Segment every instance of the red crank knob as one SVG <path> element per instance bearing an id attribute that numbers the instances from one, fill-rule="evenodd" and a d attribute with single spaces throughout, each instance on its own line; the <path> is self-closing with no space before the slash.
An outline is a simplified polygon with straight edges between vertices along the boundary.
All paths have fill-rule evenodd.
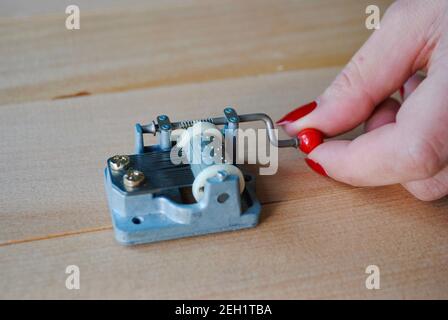
<path id="1" fill-rule="evenodd" d="M 299 145 L 298 146 L 301 151 L 307 154 L 311 152 L 314 148 L 321 144 L 324 140 L 324 136 L 322 132 L 316 129 L 308 128 L 301 131 L 297 134 L 297 137 L 299 141 Z"/>

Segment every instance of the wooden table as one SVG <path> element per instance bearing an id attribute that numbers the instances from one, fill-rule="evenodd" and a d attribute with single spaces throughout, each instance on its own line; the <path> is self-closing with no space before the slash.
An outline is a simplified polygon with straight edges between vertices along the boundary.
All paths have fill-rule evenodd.
<path id="1" fill-rule="evenodd" d="M 46 1 L 6 0 L 0 7 L 0 298 L 448 298 L 448 199 L 425 204 L 413 198 L 399 186 L 375 188 L 353 188 L 319 176 L 309 170 L 296 150 L 280 150 L 280 170 L 275 176 L 259 176 L 257 186 L 263 208 L 261 225 L 254 229 L 164 242 L 133 247 L 122 247 L 115 242 L 103 186 L 103 168 L 108 157 L 118 153 L 132 153 L 134 122 L 150 122 L 157 114 L 166 113 L 179 120 L 219 114 L 224 106 L 233 105 L 241 112 L 265 112 L 277 119 L 289 110 L 316 97 L 330 82 L 370 33 L 364 25 L 366 1 L 351 0 L 305 1 L 150 1 L 76 1 L 81 10 L 81 30 L 65 30 L 65 7 L 73 1 Z M 368 265 L 378 265 L 381 273 L 381 290 L 366 290 L 366 269 Z M 66 290 L 67 265 L 78 265 L 81 273 L 79 290 Z M 376 1 L 384 11 L 390 1 Z"/>

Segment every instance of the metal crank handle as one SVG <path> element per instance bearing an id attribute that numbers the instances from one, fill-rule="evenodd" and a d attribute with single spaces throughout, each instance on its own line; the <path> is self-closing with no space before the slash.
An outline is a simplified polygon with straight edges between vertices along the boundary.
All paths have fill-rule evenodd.
<path id="1" fill-rule="evenodd" d="M 307 154 L 311 152 L 316 147 L 323 142 L 324 134 L 318 130 L 310 128 L 300 131 L 296 138 L 288 139 L 278 140 L 275 134 L 273 121 L 267 114 L 261 113 L 254 113 L 252 114 L 235 115 L 234 121 L 237 123 L 241 123 L 257 121 L 261 121 L 265 123 L 269 139 L 271 144 L 279 148 L 292 147 L 300 149 L 303 152 Z M 181 128 L 185 129 L 197 122 L 208 122 L 217 125 L 223 125 L 227 124 L 229 119 L 226 117 L 213 117 L 211 118 L 193 120 L 189 120 L 171 123 L 171 129 L 177 129 Z M 160 131 L 159 125 L 153 121 L 152 123 L 141 126 L 143 133 L 148 133 L 155 134 Z"/>
<path id="2" fill-rule="evenodd" d="M 271 118 L 265 114 L 260 113 L 254 114 L 240 115 L 240 122 L 245 122 L 261 120 L 261 121 L 265 122 L 268 132 L 268 136 L 271 143 L 279 148 L 290 147 L 298 148 L 306 154 L 310 153 L 314 148 L 323 143 L 324 139 L 324 134 L 320 131 L 316 129 L 311 128 L 303 129 L 298 133 L 296 138 L 281 140 L 277 140 L 275 134 L 274 130 L 274 126 Z"/>
<path id="3" fill-rule="evenodd" d="M 289 147 L 293 147 L 297 148 L 306 154 L 308 154 L 316 147 L 324 142 L 324 134 L 320 131 L 316 129 L 311 128 L 307 128 L 302 130 L 298 133 L 296 138 L 285 140 L 278 140 L 277 148 Z M 272 144 L 275 145 L 274 140 L 270 140 Z"/>

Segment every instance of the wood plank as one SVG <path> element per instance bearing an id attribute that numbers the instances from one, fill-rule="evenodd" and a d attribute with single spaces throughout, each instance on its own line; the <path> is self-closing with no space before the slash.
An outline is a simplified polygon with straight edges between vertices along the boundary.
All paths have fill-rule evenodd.
<path id="1" fill-rule="evenodd" d="M 263 213 L 264 217 L 260 226 L 254 229 L 171 241 L 134 247 L 120 247 L 113 239 L 112 231 L 102 231 L 23 244 L 0 247 L 0 298 L 202 298 L 245 299 L 282 298 L 448 298 L 448 219 L 445 202 L 424 203 L 407 196 L 399 187 L 358 189 L 347 192 L 326 192 L 324 188 L 317 194 L 297 200 L 265 205 Z M 81 290 L 69 290 L 65 289 L 65 267 L 72 264 L 80 267 Z M 380 290 L 366 290 L 365 285 L 365 267 L 374 264 L 379 266 L 381 274 Z M 324 179 L 314 178 L 316 182 Z"/>
<path id="2" fill-rule="evenodd" d="M 4 0 L 0 6 L 0 230 L 0 298 L 424 298 L 448 298 L 448 209 L 448 197 L 428 204 L 413 198 L 399 186 L 376 188 L 353 188 L 316 175 L 307 168 L 296 150 L 281 150 L 279 172 L 273 176 L 262 176 L 257 179 L 258 194 L 263 204 L 262 223 L 255 229 L 165 242 L 128 248 L 118 245 L 114 239 L 103 189 L 102 170 L 108 156 L 118 153 L 132 153 L 134 123 L 151 121 L 157 114 L 166 113 L 179 120 L 220 114 L 223 107 L 230 104 L 242 112 L 266 112 L 276 119 L 297 105 L 313 99 L 325 88 L 348 59 L 370 33 L 364 26 L 366 0 L 279 1 L 257 0 L 223 0 L 212 5 L 203 0 L 129 1 L 123 9 L 121 0 L 78 1 L 82 14 L 82 29 L 71 33 L 64 28 L 66 0 L 30 2 L 25 0 Z M 365 268 L 373 263 L 381 268 L 381 290 L 365 290 Z M 76 263 L 81 269 L 81 290 L 66 290 L 65 267 Z M 383 11 L 391 0 L 376 1 Z M 353 138 L 359 130 L 346 135 Z"/>
<path id="3" fill-rule="evenodd" d="M 59 1 L 49 0 L 30 1 L 28 0 L 2 0 L 1 6 L 0 17 L 9 18 L 17 18 L 22 19 L 32 17 L 54 15 L 64 13 L 67 6 L 75 4 L 81 9 L 81 14 L 98 11 L 123 10 L 130 10 L 127 8 L 138 8 L 147 5 L 147 1 L 143 0 L 127 0 L 124 8 L 122 0 L 97 0 L 93 1 L 89 0 L 77 0 L 76 2 L 69 0 L 57 0 Z M 168 2 L 180 4 L 181 2 L 174 0 L 165 0 L 163 1 L 154 1 L 151 4 L 152 7 L 167 7 Z"/>
<path id="4" fill-rule="evenodd" d="M 73 99 L 5 106 L 0 109 L 0 169 L 2 182 L 0 186 L 0 243 L 14 243 L 111 227 L 104 192 L 102 171 L 108 156 L 121 153 L 133 153 L 133 124 L 139 122 L 149 122 L 158 114 L 167 113 L 179 120 L 201 118 L 204 114 L 219 115 L 225 105 L 233 104 L 241 113 L 266 112 L 276 119 L 295 106 L 318 95 L 337 73 L 338 69 L 323 69 L 310 71 L 288 72 L 265 76 L 234 80 L 221 80 L 206 84 L 197 84 L 77 98 Z M 260 176 L 257 181 L 259 198 L 264 203 L 311 197 L 325 190 L 329 195 L 352 190 L 328 179 L 319 179 L 300 159 L 301 155 L 293 149 L 280 151 L 279 171 L 273 176 Z"/>
<path id="5" fill-rule="evenodd" d="M 202 118 L 204 114 L 221 115 L 223 107 L 232 103 L 241 113 L 266 112 L 276 119 L 298 104 L 314 98 L 337 73 L 337 69 L 322 70 L 277 73 L 273 75 L 234 80 L 222 80 L 209 83 L 83 97 L 72 99 L 4 106 L 0 110 L 0 170 L 1 174 L 0 193 L 0 243 L 45 237 L 55 234 L 75 233 L 81 230 L 110 226 L 110 220 L 105 200 L 102 171 L 107 158 L 115 154 L 133 153 L 133 124 L 149 122 L 159 114 L 168 113 L 173 120 L 181 120 Z M 263 203 L 306 197 L 304 191 L 314 184 L 315 177 L 299 159 L 299 153 L 294 150 L 282 150 L 280 168 L 278 175 L 262 177 L 259 182 L 259 193 Z M 316 191 L 325 186 L 329 191 L 339 188 L 333 182 L 317 179 Z M 285 187 L 270 189 L 271 182 Z"/>
<path id="6" fill-rule="evenodd" d="M 147 2 L 125 8 L 113 4 L 108 8 L 92 5 L 81 6 L 82 17 L 81 30 L 69 31 L 65 29 L 65 14 L 59 2 L 45 2 L 40 9 L 37 4 L 11 3 L 5 7 L 11 15 L 31 15 L 27 17 L 0 17 L 0 105 L 13 103 L 62 98 L 85 94 L 125 91 L 130 89 L 154 87 L 270 73 L 283 70 L 336 66 L 344 64 L 371 33 L 364 26 L 365 8 L 370 2 L 366 0 L 283 1 L 257 0 L 244 1 L 230 0 L 215 2 L 212 7 L 207 1 L 178 1 Z M 383 10 L 392 1 L 382 0 L 376 2 Z"/>

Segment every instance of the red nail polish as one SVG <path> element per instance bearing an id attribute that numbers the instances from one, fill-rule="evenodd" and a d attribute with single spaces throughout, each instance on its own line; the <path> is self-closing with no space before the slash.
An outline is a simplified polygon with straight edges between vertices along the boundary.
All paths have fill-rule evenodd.
<path id="1" fill-rule="evenodd" d="M 293 122 L 305 116 L 314 110 L 317 106 L 316 100 L 312 102 L 295 109 L 287 114 L 275 123 L 278 125 L 283 125 L 288 123 Z"/>
<path id="2" fill-rule="evenodd" d="M 297 135 L 297 137 L 299 141 L 299 146 L 298 146 L 301 151 L 307 154 L 310 153 L 310 152 L 324 141 L 324 136 L 322 132 L 318 130 L 310 128 L 300 131 Z"/>
<path id="3" fill-rule="evenodd" d="M 308 158 L 305 158 L 305 161 L 310 168 L 317 173 L 323 176 L 328 177 L 327 173 L 325 171 L 321 165 L 312 160 Z"/>
<path id="4" fill-rule="evenodd" d="M 402 86 L 399 91 L 400 95 L 402 100 L 404 100 L 404 95 L 405 89 L 404 91 L 404 86 Z"/>

